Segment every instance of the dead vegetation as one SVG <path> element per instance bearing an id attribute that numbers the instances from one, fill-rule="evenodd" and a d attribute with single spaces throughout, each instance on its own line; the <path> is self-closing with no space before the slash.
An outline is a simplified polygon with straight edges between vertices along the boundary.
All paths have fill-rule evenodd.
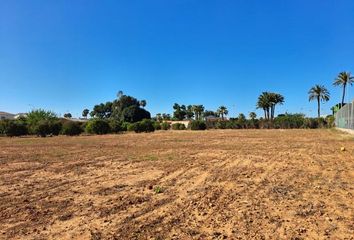
<path id="1" fill-rule="evenodd" d="M 39 138 L 0 138 L 0 238 L 7 239 L 191 239 L 351 239 L 354 234 L 354 141 L 350 136 L 329 130 L 220 130 L 203 132 L 173 131 L 144 134 L 129 134 L 98 136 Z M 341 151 L 340 147 L 345 147 L 346 151 Z"/>

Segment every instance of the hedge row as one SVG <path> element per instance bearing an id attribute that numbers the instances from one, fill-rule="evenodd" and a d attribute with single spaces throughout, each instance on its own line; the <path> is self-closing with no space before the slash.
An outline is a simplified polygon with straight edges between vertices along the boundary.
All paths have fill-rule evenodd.
<path id="1" fill-rule="evenodd" d="M 156 130 L 183 130 L 187 129 L 185 125 L 181 123 L 176 123 L 172 124 L 165 122 L 157 122 L 147 119 L 134 123 L 121 122 L 111 119 L 113 120 L 92 119 L 85 123 L 54 119 L 37 121 L 35 124 L 26 122 L 26 119 L 20 119 L 18 120 L 4 120 L 0 121 L 0 135 L 13 136 L 19 136 L 31 134 L 43 137 L 50 135 L 57 135 L 61 134 L 71 136 L 78 135 L 84 132 L 91 134 L 100 134 L 117 133 L 125 131 L 133 131 L 137 133 L 146 132 L 152 132 Z M 273 121 L 259 120 L 255 119 L 251 120 L 241 119 L 232 119 L 228 121 L 209 122 L 199 121 L 191 121 L 189 124 L 188 129 L 194 130 L 217 129 L 230 129 L 275 128 L 289 129 L 290 128 L 310 128 L 331 127 L 333 126 L 334 118 L 330 116 L 324 119 L 310 118 L 306 118 L 300 114 L 288 114 L 276 117 Z"/>

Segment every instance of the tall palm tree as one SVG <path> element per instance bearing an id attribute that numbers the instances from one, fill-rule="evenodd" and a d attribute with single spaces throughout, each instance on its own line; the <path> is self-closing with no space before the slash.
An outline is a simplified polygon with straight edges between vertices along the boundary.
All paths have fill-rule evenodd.
<path id="1" fill-rule="evenodd" d="M 330 94 L 328 90 L 322 85 L 315 85 L 310 89 L 308 93 L 309 95 L 309 101 L 317 100 L 318 106 L 318 118 L 320 118 L 320 104 L 321 102 L 325 102 L 329 101 L 330 97 Z"/>
<path id="2" fill-rule="evenodd" d="M 196 120 L 200 120 L 201 116 L 204 111 L 204 106 L 202 105 L 193 105 L 192 109 L 193 109 L 194 114 L 195 112 L 195 118 Z"/>
<path id="3" fill-rule="evenodd" d="M 224 120 L 224 114 L 226 116 L 228 113 L 228 111 L 226 107 L 225 106 L 221 106 L 217 109 L 217 113 L 221 115 L 222 120 Z"/>
<path id="4" fill-rule="evenodd" d="M 270 112 L 270 107 L 269 94 L 271 93 L 267 92 L 263 92 L 258 98 L 257 104 L 256 105 L 257 109 L 263 109 L 264 113 L 265 119 L 269 120 Z"/>
<path id="5" fill-rule="evenodd" d="M 334 81 L 333 85 L 336 86 L 342 86 L 343 88 L 342 100 L 341 105 L 342 107 L 344 104 L 345 95 L 346 91 L 346 86 L 348 85 L 352 85 L 354 82 L 354 77 L 350 75 L 352 74 L 349 72 L 341 72 Z"/>
<path id="6" fill-rule="evenodd" d="M 275 113 L 275 108 L 277 104 L 278 104 L 282 105 L 284 102 L 284 98 L 281 94 L 275 93 L 270 93 L 269 96 L 270 105 L 271 109 L 271 118 L 273 121 Z"/>

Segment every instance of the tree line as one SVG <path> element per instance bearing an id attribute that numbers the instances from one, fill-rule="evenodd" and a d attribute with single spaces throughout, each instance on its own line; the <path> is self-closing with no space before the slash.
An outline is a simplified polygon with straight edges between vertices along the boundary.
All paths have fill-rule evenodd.
<path id="1" fill-rule="evenodd" d="M 41 109 L 33 110 L 28 113 L 26 117 L 21 117 L 15 120 L 0 120 L 0 135 L 15 136 L 27 135 L 27 134 L 40 136 L 57 135 L 61 134 L 68 135 L 77 135 L 82 133 L 95 134 L 117 133 L 126 131 L 145 132 L 149 132 L 157 130 L 183 130 L 187 129 L 196 130 L 203 130 L 210 128 L 226 129 L 259 128 L 306 128 L 329 127 L 333 126 L 334 119 L 332 115 L 325 118 L 321 118 L 320 111 L 320 104 L 330 99 L 330 94 L 326 87 L 317 83 L 308 91 L 309 101 L 317 101 L 317 119 L 305 117 L 303 114 L 275 114 L 277 106 L 284 104 L 285 100 L 284 96 L 279 93 L 265 91 L 260 94 L 256 103 L 256 108 L 263 110 L 264 116 L 258 119 L 256 112 L 250 112 L 247 118 L 244 114 L 240 113 L 237 117 L 226 119 L 229 113 L 227 106 L 221 106 L 215 110 L 207 110 L 202 104 L 188 105 L 180 104 L 176 103 L 172 106 L 173 110 L 173 114 L 160 113 L 152 118 L 150 112 L 145 109 L 147 105 L 146 100 L 139 100 L 120 91 L 117 94 L 116 99 L 95 105 L 92 110 L 84 109 L 81 115 L 89 121 L 76 122 L 71 120 L 72 115 L 69 113 L 64 114 L 64 119 L 59 118 L 55 113 Z M 352 86 L 354 79 L 349 72 L 340 72 L 332 84 L 343 88 L 341 102 L 335 106 L 339 108 L 345 105 L 345 95 L 348 86 Z M 167 120 L 189 120 L 190 124 L 187 126 L 181 123 L 171 123 Z M 211 119 L 214 121 L 207 121 Z"/>

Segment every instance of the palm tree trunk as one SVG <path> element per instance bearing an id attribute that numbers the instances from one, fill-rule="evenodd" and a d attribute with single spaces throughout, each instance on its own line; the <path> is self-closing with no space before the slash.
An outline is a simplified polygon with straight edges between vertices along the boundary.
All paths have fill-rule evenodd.
<path id="1" fill-rule="evenodd" d="M 346 86 L 346 84 L 344 84 L 343 87 L 343 92 L 342 99 L 342 103 L 341 107 L 343 107 L 345 98 Z"/>
<path id="2" fill-rule="evenodd" d="M 267 112 L 268 116 L 268 121 L 270 119 L 270 115 L 271 113 L 270 114 L 271 109 L 269 107 L 267 110 L 268 114 Z"/>
<path id="3" fill-rule="evenodd" d="M 318 104 L 318 120 L 320 117 L 320 99 L 318 96 L 317 100 Z"/>
<path id="4" fill-rule="evenodd" d="M 275 105 L 272 105 L 271 108 L 271 120 L 275 119 L 274 118 Z"/>

